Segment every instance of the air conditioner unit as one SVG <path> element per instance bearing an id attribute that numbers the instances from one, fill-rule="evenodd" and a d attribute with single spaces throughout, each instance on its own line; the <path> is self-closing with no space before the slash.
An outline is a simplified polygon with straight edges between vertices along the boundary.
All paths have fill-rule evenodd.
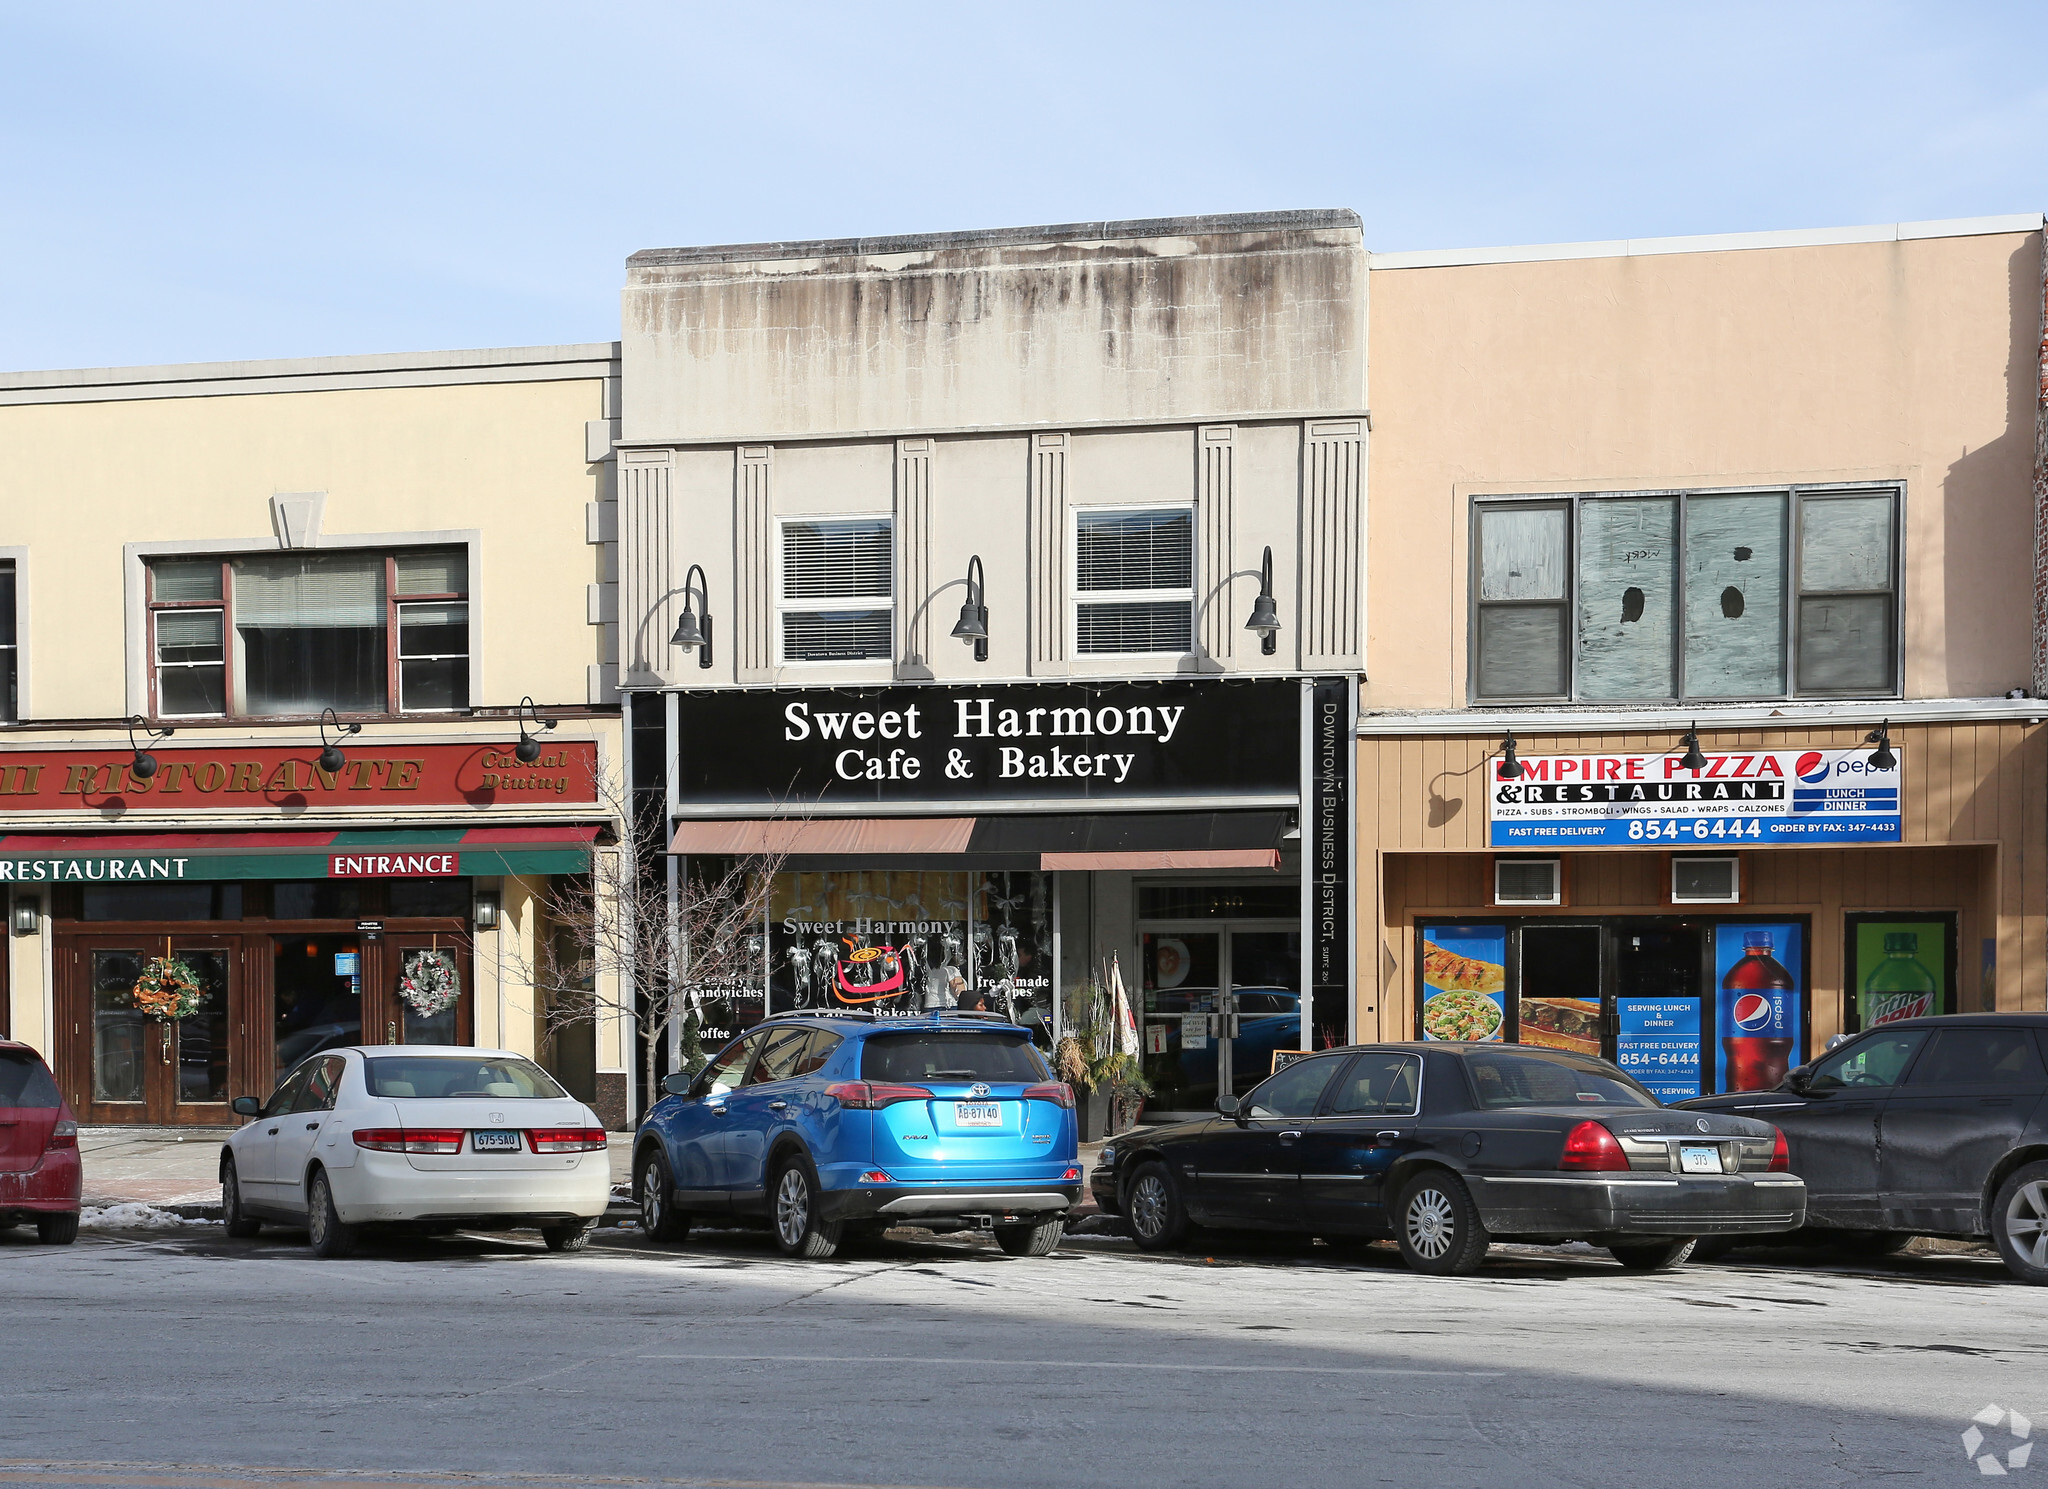
<path id="1" fill-rule="evenodd" d="M 1732 904 L 1741 902 L 1739 858 L 1735 856 L 1677 856 L 1672 859 L 1671 901 L 1675 904 Z"/>
<path id="2" fill-rule="evenodd" d="M 1495 860 L 1495 881 L 1494 902 L 1499 905 L 1562 905 L 1562 860 L 1555 858 L 1500 858 Z"/>

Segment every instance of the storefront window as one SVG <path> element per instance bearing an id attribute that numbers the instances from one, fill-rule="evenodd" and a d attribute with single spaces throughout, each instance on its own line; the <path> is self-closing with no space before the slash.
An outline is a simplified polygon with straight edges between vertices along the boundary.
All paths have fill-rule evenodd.
<path id="1" fill-rule="evenodd" d="M 242 885 L 234 882 L 202 883 L 86 885 L 81 888 L 80 919 L 97 922 L 190 921 L 240 920 L 243 900 Z"/>
<path id="2" fill-rule="evenodd" d="M 1049 1049 L 1052 1039 L 1053 972 L 1050 877 L 1040 873 L 856 872 L 790 872 L 778 876 L 770 904 L 768 946 L 769 1012 L 840 1007 L 902 1017 L 936 1009 L 977 1009 L 995 1012 L 1033 1029 L 1035 1040 Z"/>

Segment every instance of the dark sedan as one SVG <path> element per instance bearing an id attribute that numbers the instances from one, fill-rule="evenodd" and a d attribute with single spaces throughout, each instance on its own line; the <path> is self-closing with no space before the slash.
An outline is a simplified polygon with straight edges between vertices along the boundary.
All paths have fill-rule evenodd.
<path id="1" fill-rule="evenodd" d="M 1606 1247 L 1626 1267 L 1646 1270 L 1682 1264 L 1699 1238 L 1794 1230 L 1805 1218 L 1805 1187 L 1788 1169 L 1785 1141 L 1769 1123 L 1742 1115 L 1677 1113 L 1606 1061 L 1559 1051 L 1492 1044 L 1415 1043 L 1360 1046 L 1317 1053 L 1282 1069 L 1242 1098 L 1220 1097 L 1218 1117 L 1130 1134 L 1105 1147 L 1090 1179 L 1102 1209 L 1125 1216 L 1139 1246 L 1155 1250 L 1181 1245 L 1198 1226 L 1300 1231 L 1337 1243 L 1392 1237 L 1410 1268 L 1439 1275 L 1472 1272 L 1493 1240 L 1556 1243 L 1576 1239 Z"/>
<path id="2" fill-rule="evenodd" d="M 1756 1117 L 1780 1126 L 1789 1142 L 1793 1168 L 1808 1183 L 1808 1234 L 1868 1253 L 1895 1251 L 1914 1235 L 1992 1239 L 2011 1272 L 2031 1284 L 2048 1282 L 2048 1014 L 1959 1014 L 1898 1021 L 1863 1032 L 1810 1065 L 1799 1067 L 1777 1089 L 1700 1098 L 1682 1104 L 1687 1110 Z"/>

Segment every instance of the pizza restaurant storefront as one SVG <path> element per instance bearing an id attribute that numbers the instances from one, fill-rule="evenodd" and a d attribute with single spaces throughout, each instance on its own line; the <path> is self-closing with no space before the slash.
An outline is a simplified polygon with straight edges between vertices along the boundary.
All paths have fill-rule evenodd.
<path id="1" fill-rule="evenodd" d="M 586 873 L 601 825 L 594 812 L 596 741 L 552 743 L 528 766 L 505 743 L 426 744 L 362 739 L 337 773 L 283 750 L 155 749 L 156 771 L 138 777 L 128 750 L 0 756 L 0 805 L 14 824 L 35 813 L 37 826 L 0 832 L 0 886 L 10 902 L 8 1028 L 46 1050 L 66 1096 L 86 1124 L 226 1124 L 234 1097 L 267 1094 L 282 1072 L 313 1051 L 357 1042 L 502 1045 L 539 1051 L 526 988 L 505 995 L 531 957 L 533 909 L 548 876 Z M 594 1050 L 563 1073 L 572 1088 L 592 1085 Z M 52 823 L 86 807 L 97 831 Z M 554 820 L 528 821 L 527 803 L 544 795 Z M 305 826 L 347 814 L 379 825 Z M 290 814 L 289 827 L 256 826 L 249 818 Z M 218 804 L 230 821 L 207 823 L 201 808 Z"/>
<path id="2" fill-rule="evenodd" d="M 1027 1025 L 1048 1050 L 1065 1034 L 1111 1039 L 1101 987 L 1112 964 L 1128 991 L 1154 1114 L 1212 1109 L 1215 1097 L 1270 1074 L 1275 1053 L 1348 1038 L 1350 946 L 1349 681 L 1289 679 L 904 686 L 872 689 L 736 690 L 665 695 L 671 736 L 672 849 L 690 874 L 717 872 L 735 857 L 767 851 L 781 858 L 756 945 L 756 984 L 706 1007 L 704 1049 L 770 1011 L 838 1007 L 906 1017 L 937 1008 L 983 1008 Z"/>
<path id="3" fill-rule="evenodd" d="M 1628 1070 L 1664 1099 L 1771 1086 L 1841 1033 L 1920 1014 L 2039 1006 L 2048 956 L 2048 736 L 2023 701 L 1988 700 L 1958 708 L 1893 704 L 1890 719 L 1782 705 L 1775 718 L 1701 718 L 1689 760 L 1686 722 L 1651 734 L 1636 724 L 1597 735 L 1526 716 L 1444 725 L 1442 716 L 1366 716 L 1359 741 L 1361 863 L 1381 943 L 1360 1008 L 1383 1037 L 1524 1042 L 1604 1056 Z"/>

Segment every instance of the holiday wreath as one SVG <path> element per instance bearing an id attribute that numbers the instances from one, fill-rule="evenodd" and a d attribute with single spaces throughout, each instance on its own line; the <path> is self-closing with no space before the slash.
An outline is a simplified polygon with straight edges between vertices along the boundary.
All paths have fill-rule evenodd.
<path id="1" fill-rule="evenodd" d="M 172 1021 L 181 1020 L 195 1014 L 207 994 L 199 975 L 190 964 L 175 956 L 167 955 L 153 958 L 146 963 L 131 992 L 133 1003 L 144 1014 Z"/>
<path id="2" fill-rule="evenodd" d="M 459 987 L 451 955 L 434 950 L 420 950 L 408 953 L 405 958 L 399 983 L 399 993 L 414 1011 L 425 1018 L 443 1012 L 454 1003 L 459 995 Z"/>

